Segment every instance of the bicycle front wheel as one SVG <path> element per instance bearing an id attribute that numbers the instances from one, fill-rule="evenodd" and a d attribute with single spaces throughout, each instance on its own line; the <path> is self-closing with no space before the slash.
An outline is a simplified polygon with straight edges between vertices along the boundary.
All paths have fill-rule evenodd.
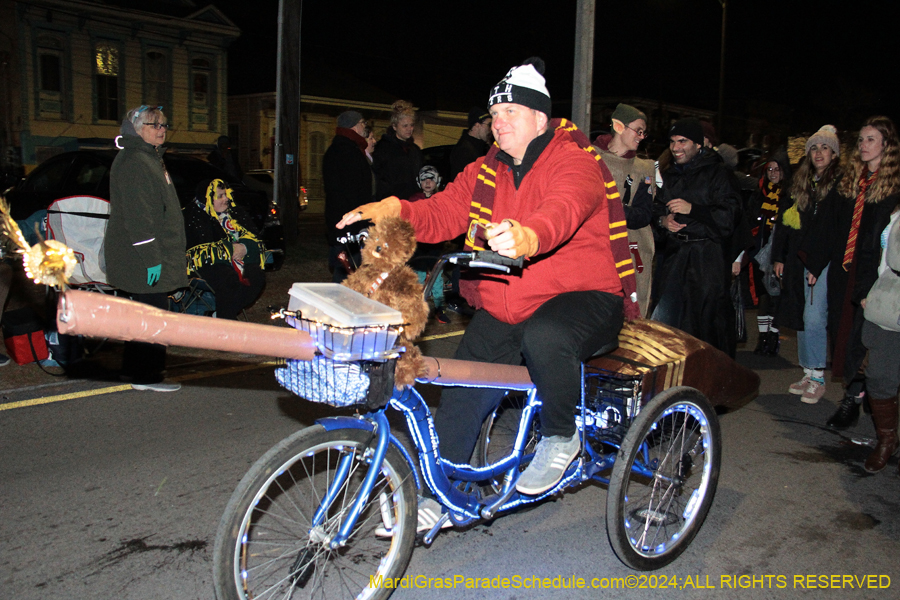
<path id="1" fill-rule="evenodd" d="M 721 435 L 717 416 L 704 396 L 694 388 L 680 387 L 663 391 L 646 405 L 632 423 L 619 450 L 610 479 L 607 501 L 607 531 L 610 542 L 618 557 L 629 567 L 640 570 L 655 570 L 668 565 L 686 549 L 701 527 L 712 503 L 717 484 L 721 455 Z"/>
<path id="2" fill-rule="evenodd" d="M 332 549 L 329 544 L 348 514 L 369 469 L 375 441 L 370 432 L 354 429 L 327 431 L 318 424 L 290 436 L 269 451 L 247 473 L 232 496 L 220 523 L 214 550 L 215 587 L 218 600 L 329 598 L 384 599 L 393 591 L 378 582 L 402 576 L 410 559 L 415 538 L 417 506 L 416 486 L 408 464 L 396 448 L 389 447 L 374 486 L 344 547 Z M 320 524 L 313 526 L 313 517 L 330 491 L 333 498 Z M 342 481 L 336 481 L 339 465 L 348 458 L 350 467 Z"/>

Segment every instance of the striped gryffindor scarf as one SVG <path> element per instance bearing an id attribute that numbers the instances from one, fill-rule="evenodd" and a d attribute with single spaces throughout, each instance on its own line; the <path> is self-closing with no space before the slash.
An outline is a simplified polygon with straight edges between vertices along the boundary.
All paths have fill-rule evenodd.
<path id="1" fill-rule="evenodd" d="M 640 312 L 637 302 L 634 269 L 627 235 L 626 220 L 622 203 L 611 201 L 620 198 L 613 176 L 604 162 L 585 135 L 571 122 L 565 119 L 552 119 L 548 126 L 575 143 L 592 157 L 600 170 L 606 189 L 611 249 L 624 294 L 624 316 L 629 321 L 640 318 Z M 486 156 L 478 173 L 471 203 L 465 246 L 469 250 L 484 250 L 487 245 L 484 235 L 485 230 L 483 226 L 492 222 L 492 210 L 496 189 L 496 174 L 500 164 L 497 155 L 501 151 L 495 143 Z"/>

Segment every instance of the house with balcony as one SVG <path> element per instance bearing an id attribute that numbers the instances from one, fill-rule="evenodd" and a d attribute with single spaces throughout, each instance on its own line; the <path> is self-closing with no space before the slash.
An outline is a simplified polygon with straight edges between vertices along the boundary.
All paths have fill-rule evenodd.
<path id="1" fill-rule="evenodd" d="M 10 0 L 0 3 L 0 142 L 4 146 L 0 159 L 5 170 L 22 167 L 26 173 L 49 156 L 81 148 L 111 147 L 127 110 L 144 104 L 163 106 L 171 127 L 167 142 L 171 148 L 208 154 L 218 137 L 227 133 L 227 48 L 240 34 L 240 30 L 214 5 L 201 5 L 193 0 L 158 0 L 150 3 L 126 0 Z"/>

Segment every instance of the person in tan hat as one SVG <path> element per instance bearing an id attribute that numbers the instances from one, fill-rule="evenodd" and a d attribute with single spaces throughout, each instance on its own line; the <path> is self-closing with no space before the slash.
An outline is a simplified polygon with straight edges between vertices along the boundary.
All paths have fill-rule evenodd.
<path id="1" fill-rule="evenodd" d="M 773 233 L 772 258 L 775 273 L 781 283 L 780 300 L 774 316 L 773 324 L 776 328 L 787 327 L 797 331 L 798 361 L 804 373 L 803 377 L 789 386 L 789 393 L 800 396 L 801 401 L 808 404 L 816 404 L 826 392 L 824 373 L 827 361 L 828 275 L 831 268 L 828 248 L 833 242 L 824 231 L 827 226 L 827 215 L 831 214 L 839 203 L 838 184 L 841 180 L 840 145 L 835 127 L 826 124 L 806 141 L 806 154 L 788 190 L 788 197 L 781 203 Z"/>
<path id="2" fill-rule="evenodd" d="M 648 317 L 655 247 L 651 225 L 653 215 L 652 205 L 656 190 L 656 169 L 653 161 L 636 157 L 639 144 L 647 137 L 647 118 L 643 112 L 632 106 L 620 102 L 611 116 L 612 133 L 602 134 L 594 140 L 593 145 L 609 168 L 616 182 L 625 210 L 629 240 L 637 285 L 638 301 L 642 317 Z"/>

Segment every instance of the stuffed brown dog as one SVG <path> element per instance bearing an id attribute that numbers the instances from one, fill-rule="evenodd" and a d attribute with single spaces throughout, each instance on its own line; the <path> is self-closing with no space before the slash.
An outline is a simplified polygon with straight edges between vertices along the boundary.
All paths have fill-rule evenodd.
<path id="1" fill-rule="evenodd" d="M 369 231 L 369 236 L 362 250 L 362 265 L 344 281 L 344 285 L 401 312 L 405 324 L 399 338 L 399 344 L 406 346 L 406 352 L 398 359 L 395 372 L 395 385 L 400 388 L 411 386 L 417 377 L 424 374 L 424 367 L 420 350 L 411 342 L 424 331 L 428 315 L 428 307 L 423 298 L 423 288 L 413 270 L 406 265 L 416 249 L 415 233 L 411 223 L 398 218 L 385 218 Z"/>

